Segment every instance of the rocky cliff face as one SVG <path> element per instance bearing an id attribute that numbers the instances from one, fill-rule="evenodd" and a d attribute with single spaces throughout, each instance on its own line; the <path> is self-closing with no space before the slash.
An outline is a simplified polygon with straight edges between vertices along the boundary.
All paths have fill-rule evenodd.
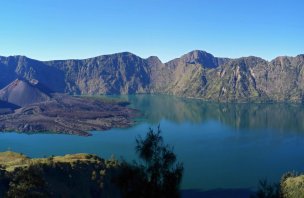
<path id="1" fill-rule="evenodd" d="M 0 75 L 0 88 L 2 88 L 18 77 L 24 78 L 30 81 L 34 79 L 37 80 L 48 89 L 55 92 L 62 92 L 74 94 L 123 94 L 146 93 L 158 93 L 199 98 L 209 100 L 226 102 L 267 101 L 284 101 L 303 102 L 304 78 L 303 70 L 304 64 L 304 55 L 299 55 L 295 57 L 279 57 L 269 62 L 257 57 L 245 57 L 237 59 L 218 58 L 206 52 L 197 50 L 183 56 L 163 64 L 157 57 L 151 57 L 143 59 L 133 54 L 127 52 L 110 55 L 106 55 L 83 60 L 74 60 L 52 61 L 43 62 L 20 56 L 8 57 L 0 57 L 0 72 L 5 75 Z"/>
<path id="2" fill-rule="evenodd" d="M 43 62 L 35 60 L 22 56 L 11 56 L 9 57 L 0 57 L 0 73 L 2 74 L 0 77 L 0 89 L 4 87 L 10 83 L 14 80 L 18 78 L 25 79 L 29 81 L 35 80 L 39 81 L 40 85 L 50 89 L 56 92 L 65 92 L 65 86 L 64 73 L 56 68 L 48 65 Z"/>
<path id="3" fill-rule="evenodd" d="M 82 60 L 52 61 L 44 63 L 59 70 L 64 73 L 65 91 L 69 93 L 84 94 L 117 94 L 140 93 L 145 93 L 149 91 L 150 79 L 150 69 L 147 61 L 133 54 L 125 52 L 125 53 L 101 56 L 93 58 Z"/>

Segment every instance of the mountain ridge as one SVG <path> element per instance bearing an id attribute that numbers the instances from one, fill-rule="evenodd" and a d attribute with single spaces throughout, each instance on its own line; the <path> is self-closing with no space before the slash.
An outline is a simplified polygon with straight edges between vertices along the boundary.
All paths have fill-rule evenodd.
<path id="1" fill-rule="evenodd" d="M 266 59 L 258 56 L 252 55 L 243 56 L 231 58 L 232 57 L 221 57 L 215 56 L 212 54 L 204 50 L 196 49 L 195 49 L 179 56 L 178 58 L 174 58 L 170 60 L 164 62 L 156 55 L 152 55 L 146 58 L 144 58 L 134 53 L 127 51 L 123 51 L 114 53 L 110 53 L 94 56 L 86 58 L 73 58 L 61 59 L 41 60 L 26 56 L 27 55 L 17 55 L 1 56 L 0 54 L 0 61 L 2 57 L 3 58 L 16 57 L 21 57 L 33 60 L 37 60 L 41 62 L 63 61 L 76 60 L 84 60 L 96 58 L 104 56 L 109 56 L 123 54 L 131 54 L 135 56 L 139 57 L 142 59 L 148 59 L 151 57 L 156 57 L 163 63 L 167 63 L 173 60 L 183 57 L 183 56 L 191 53 L 197 51 L 207 53 L 217 58 L 232 59 L 236 59 L 254 57 L 259 58 L 264 60 L 268 62 L 270 62 L 278 58 L 283 57 L 291 58 L 295 58 L 299 56 L 303 56 L 304 58 L 304 52 L 303 54 L 301 53 L 293 56 L 291 55 L 279 55 L 271 59 Z"/>
<path id="2" fill-rule="evenodd" d="M 180 57 L 164 63 L 156 56 L 151 56 L 145 59 L 138 56 L 130 52 L 126 52 L 104 55 L 86 59 L 52 60 L 54 61 L 40 61 L 21 56 L 0 57 L 0 72 L 8 75 L 0 76 L 0 88 L 2 88 L 18 77 L 21 77 L 29 81 L 36 79 L 44 86 L 55 92 L 74 94 L 87 94 L 91 95 L 100 94 L 136 94 L 141 93 L 156 94 L 167 94 L 188 97 L 198 98 L 206 100 L 225 102 L 260 102 L 279 101 L 300 102 L 304 101 L 304 55 L 300 54 L 296 56 L 279 56 L 270 61 L 254 56 L 241 57 L 236 59 L 216 57 L 209 53 L 201 50 L 194 50 Z"/>

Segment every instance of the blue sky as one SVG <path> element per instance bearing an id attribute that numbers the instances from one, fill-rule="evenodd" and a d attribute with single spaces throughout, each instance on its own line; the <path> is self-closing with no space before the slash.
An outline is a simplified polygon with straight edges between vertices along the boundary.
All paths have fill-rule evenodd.
<path id="1" fill-rule="evenodd" d="M 13 55 L 25 55 L 32 58 L 43 60 L 77 58 L 86 58 L 100 55 L 126 51 L 132 52 L 144 58 L 154 54 L 165 62 L 195 49 L 205 50 L 217 56 L 226 57 L 237 57 L 255 55 L 270 60 L 279 55 L 291 55 L 304 54 L 304 0 L 299 0 L 184 0 L 54 0 L 2 0 L 0 7 L 0 55 L 4 56 Z"/>

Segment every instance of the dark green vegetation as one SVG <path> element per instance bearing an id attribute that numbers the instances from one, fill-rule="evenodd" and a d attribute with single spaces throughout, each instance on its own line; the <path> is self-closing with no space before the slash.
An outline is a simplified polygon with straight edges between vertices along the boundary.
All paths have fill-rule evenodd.
<path id="1" fill-rule="evenodd" d="M 281 195 L 280 185 L 278 184 L 271 184 L 266 181 L 268 180 L 261 180 L 259 181 L 258 190 L 255 195 L 252 195 L 251 198 L 283 198 Z"/>
<path id="2" fill-rule="evenodd" d="M 261 180 L 259 183 L 258 190 L 255 195 L 251 196 L 251 198 L 296 198 L 303 197 L 304 193 L 304 175 L 300 175 L 295 173 L 289 172 L 285 174 L 284 174 L 281 179 L 279 183 L 276 183 L 272 184 L 267 182 L 267 180 Z"/>
<path id="3" fill-rule="evenodd" d="M 117 168 L 118 164 L 116 160 L 104 160 L 94 155 L 82 154 L 67 155 L 60 157 L 54 157 L 35 159 L 31 159 L 21 154 L 10 152 L 0 153 L 0 163 L 1 167 L 0 172 L 0 197 L 54 197 L 95 197 L 99 196 L 112 197 L 117 197 L 119 193 L 111 181 L 111 174 Z"/>
<path id="4" fill-rule="evenodd" d="M 150 198 L 159 197 L 179 197 L 179 189 L 182 177 L 183 169 L 183 165 L 180 163 L 176 163 L 176 156 L 173 151 L 173 149 L 168 145 L 165 146 L 159 127 L 157 133 L 150 129 L 145 139 L 138 138 L 137 143 L 136 150 L 139 156 L 142 161 L 138 163 L 130 164 L 124 161 L 121 166 L 121 173 L 118 177 L 118 184 L 123 193 L 123 197 L 152 197 Z"/>
<path id="5" fill-rule="evenodd" d="M 255 101 L 256 102 L 285 101 L 301 103 L 303 101 L 304 79 L 304 55 L 299 55 L 295 57 L 280 56 L 269 62 L 257 57 L 244 57 L 236 59 L 222 58 L 218 58 L 208 53 L 201 51 L 193 51 L 183 56 L 163 64 L 157 57 L 151 57 L 144 59 L 130 53 L 123 53 L 108 55 L 82 60 L 44 61 L 39 61 L 20 56 L 0 57 L 0 72 L 6 75 L 1 75 L 0 80 L 0 88 L 2 88 L 17 78 L 23 78 L 29 81 L 37 81 L 47 89 L 53 92 L 57 92 L 75 94 L 122 94 L 145 93 L 157 93 L 170 94 L 180 96 L 200 98 L 207 100 L 237 102 Z"/>
<path id="6" fill-rule="evenodd" d="M 171 147 L 165 145 L 159 130 L 155 133 L 150 129 L 145 139 L 138 138 L 136 150 L 144 164 L 138 163 L 130 164 L 126 162 L 119 162 L 115 159 L 105 160 L 94 155 L 84 154 L 78 154 L 43 158 L 31 159 L 21 154 L 10 152 L 6 152 L 0 153 L 0 197 L 55 197 L 156 197 L 179 197 L 179 188 L 183 172 L 183 168 L 182 164 L 176 162 L 176 157 Z"/>

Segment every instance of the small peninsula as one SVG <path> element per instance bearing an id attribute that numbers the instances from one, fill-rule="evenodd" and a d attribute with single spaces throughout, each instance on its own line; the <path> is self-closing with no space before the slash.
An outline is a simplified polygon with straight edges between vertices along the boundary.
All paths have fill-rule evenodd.
<path id="1" fill-rule="evenodd" d="M 137 111 L 126 107 L 126 103 L 112 102 L 104 101 L 97 98 L 74 96 L 49 92 L 49 91 L 41 86 L 38 81 L 29 82 L 25 80 L 17 79 L 8 85 L 0 91 L 0 131 L 7 131 L 31 133 L 41 133 L 45 132 L 60 133 L 86 136 L 90 135 L 89 131 L 102 130 L 106 130 L 115 127 L 129 127 L 134 123 L 133 118 L 137 115 Z"/>

